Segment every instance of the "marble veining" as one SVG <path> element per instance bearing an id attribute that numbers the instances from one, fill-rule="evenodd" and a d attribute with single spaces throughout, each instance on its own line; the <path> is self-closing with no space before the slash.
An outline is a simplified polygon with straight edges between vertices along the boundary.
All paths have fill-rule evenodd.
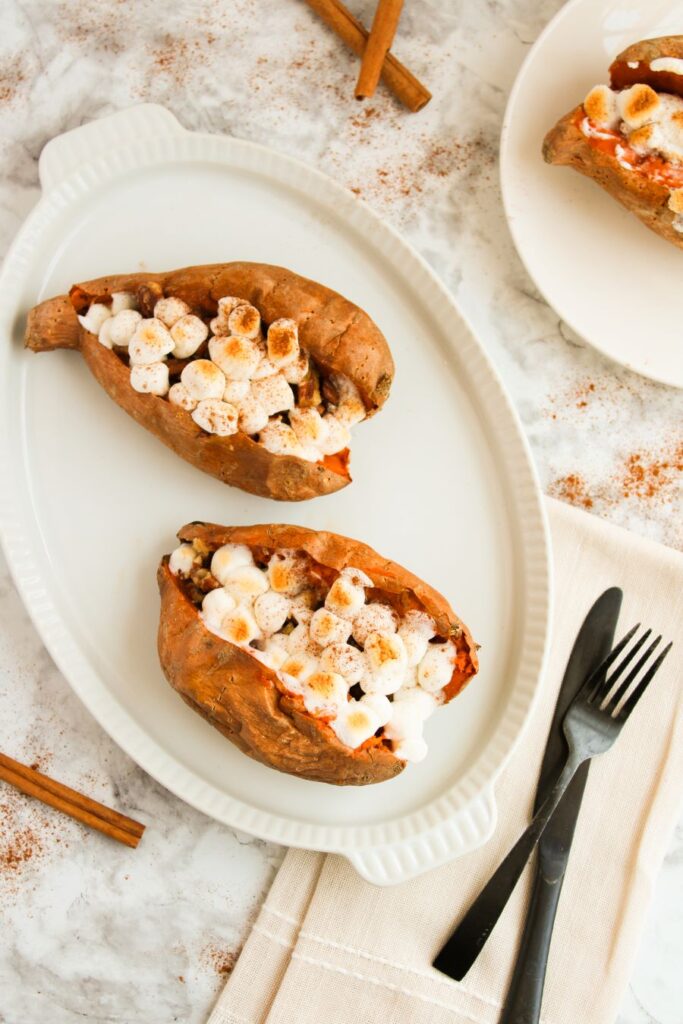
<path id="1" fill-rule="evenodd" d="M 617 367 L 577 339 L 537 294 L 514 251 L 502 212 L 497 175 L 497 145 L 507 93 L 530 44 L 560 5 L 559 0 L 410 1 L 403 15 L 395 51 L 432 89 L 434 101 L 418 115 L 406 114 L 383 89 L 363 106 L 351 98 L 358 64 L 300 0 L 232 0 L 218 4 L 200 0 L 162 7 L 148 0 L 127 4 L 113 0 L 5 0 L 0 15 L 0 256 L 38 197 L 37 158 L 46 141 L 63 131 L 141 100 L 165 104 L 187 128 L 237 135 L 300 157 L 348 186 L 408 237 L 454 292 L 505 379 L 528 434 L 544 490 L 666 544 L 682 547 L 683 397 Z M 134 855 L 0 785 L 0 1024 L 101 1022 L 201 1024 L 229 971 L 283 851 L 218 825 L 181 803 L 136 767 L 93 722 L 50 660 L 20 603 L 2 560 L 0 567 L 0 748 L 143 820 L 150 828 Z M 680 918 L 683 907 L 683 824 L 677 831 L 660 875 L 637 963 L 618 1024 L 680 1024 L 683 993 L 680 970 Z M 368 24 L 375 4 L 358 0 L 352 9 Z"/>

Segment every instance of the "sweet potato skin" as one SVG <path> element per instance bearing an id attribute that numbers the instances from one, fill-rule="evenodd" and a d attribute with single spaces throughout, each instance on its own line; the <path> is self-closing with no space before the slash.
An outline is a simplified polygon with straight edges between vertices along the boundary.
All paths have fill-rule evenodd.
<path id="1" fill-rule="evenodd" d="M 341 744 L 327 723 L 308 715 L 300 698 L 287 694 L 276 674 L 244 652 L 206 630 L 195 608 L 163 558 L 158 570 L 161 608 L 158 642 L 159 657 L 165 676 L 186 702 L 248 755 L 271 767 L 303 778 L 338 785 L 364 785 L 384 781 L 400 773 L 405 766 L 383 742 L 372 739 L 355 751 Z M 181 541 L 202 540 L 211 551 L 228 541 L 271 550 L 290 548 L 306 551 L 320 565 L 339 570 L 348 564 L 369 573 L 379 591 L 408 607 L 422 607 L 435 617 L 440 635 L 452 637 L 459 651 L 454 675 L 445 692 L 450 701 L 478 670 L 476 647 L 469 632 L 440 594 L 396 563 L 386 560 L 366 545 L 335 534 L 286 525 L 269 524 L 245 527 L 224 527 L 196 522 L 182 528 L 177 535 Z"/>
<path id="2" fill-rule="evenodd" d="M 354 380 L 364 400 L 368 417 L 381 408 L 388 396 L 395 369 L 386 340 L 367 314 L 334 291 L 280 267 L 243 262 L 187 268 L 164 274 L 113 275 L 79 284 L 71 290 L 77 296 L 105 297 L 116 291 L 134 291 L 143 284 L 157 285 L 166 293 L 176 295 L 209 317 L 215 315 L 218 297 L 234 293 L 255 305 L 266 322 L 285 316 L 297 320 L 302 344 L 324 370 L 342 373 Z M 337 491 L 351 482 L 347 469 L 339 464 L 311 463 L 295 457 L 274 455 L 241 433 L 225 438 L 205 434 L 185 411 L 156 396 L 139 394 L 130 386 L 128 369 L 119 358 L 80 326 L 72 303 L 63 295 L 40 304 L 29 313 L 25 337 L 25 346 L 35 351 L 63 348 L 79 349 L 93 375 L 113 399 L 137 421 L 188 462 L 223 481 L 252 493 L 279 500 L 298 501 Z"/>

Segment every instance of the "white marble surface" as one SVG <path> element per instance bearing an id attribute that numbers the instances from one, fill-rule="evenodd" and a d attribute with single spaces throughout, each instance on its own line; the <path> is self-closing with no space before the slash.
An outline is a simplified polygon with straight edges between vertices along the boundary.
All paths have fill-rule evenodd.
<path id="1" fill-rule="evenodd" d="M 132 5 L 112 0 L 5 0 L 0 15 L 0 256 L 37 197 L 37 157 L 46 140 L 64 130 L 143 99 L 166 104 L 187 127 L 239 135 L 303 158 L 352 188 L 409 237 L 454 291 L 502 372 L 523 420 L 545 490 L 663 542 L 683 548 L 681 485 L 683 474 L 683 396 L 618 369 L 578 341 L 539 298 L 513 250 L 501 211 L 496 165 L 497 142 L 507 93 L 530 43 L 561 4 L 556 0 L 505 0 L 478 5 L 461 0 L 409 0 L 395 50 L 431 86 L 435 99 L 418 115 L 405 114 L 383 90 L 363 107 L 351 99 L 357 64 L 299 0 L 195 0 L 162 7 L 147 0 Z M 131 763 L 90 718 L 50 661 L 19 602 L 2 561 L 0 569 L 0 749 L 41 766 L 49 773 L 145 820 L 149 829 L 138 851 L 130 853 L 0 786 L 0 1024 L 23 1024 L 122 1021 L 130 1024 L 204 1021 L 281 854 L 275 847 L 222 828 L 178 802 Z M 680 827 L 662 869 L 634 974 L 618 1024 L 679 1024 L 683 1018 L 680 921 L 683 910 L 683 831 Z M 374 4 L 355 1 L 352 9 L 367 21 Z"/>

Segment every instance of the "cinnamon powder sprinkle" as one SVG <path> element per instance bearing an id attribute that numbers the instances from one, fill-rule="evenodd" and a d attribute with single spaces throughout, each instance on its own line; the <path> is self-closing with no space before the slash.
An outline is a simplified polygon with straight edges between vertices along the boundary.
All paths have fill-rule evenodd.
<path id="1" fill-rule="evenodd" d="M 226 950 L 225 948 L 215 944 L 210 944 L 202 950 L 200 957 L 200 961 L 206 966 L 210 967 L 222 978 L 229 976 L 232 972 L 241 950 Z"/>
<path id="2" fill-rule="evenodd" d="M 587 492 L 587 486 L 585 482 L 579 475 L 574 473 L 560 478 L 552 482 L 548 490 L 550 495 L 573 505 L 589 509 L 593 507 L 593 500 Z"/>

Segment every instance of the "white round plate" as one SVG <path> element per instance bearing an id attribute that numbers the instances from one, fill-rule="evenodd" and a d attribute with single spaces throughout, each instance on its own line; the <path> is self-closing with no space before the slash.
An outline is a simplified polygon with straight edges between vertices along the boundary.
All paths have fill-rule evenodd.
<path id="1" fill-rule="evenodd" d="M 654 380 L 683 388 L 683 344 L 680 337 L 683 320 L 683 252 L 654 234 L 596 184 L 569 168 L 546 165 L 540 152 L 544 135 L 564 114 L 580 103 L 593 85 L 608 82 L 608 68 L 615 56 L 631 42 L 662 35 L 683 33 L 683 15 L 670 0 L 574 0 L 561 9 L 532 47 L 519 73 L 508 102 L 501 141 L 501 179 L 504 204 L 513 238 L 526 268 L 547 301 L 579 336 L 615 361 Z"/>
<path id="2" fill-rule="evenodd" d="M 40 159 L 43 198 L 16 238 L 0 279 L 1 377 L 2 536 L 17 585 L 47 647 L 75 690 L 107 731 L 140 765 L 176 794 L 222 822 L 283 844 L 342 852 L 364 876 L 382 884 L 402 880 L 485 842 L 495 825 L 494 780 L 521 734 L 541 677 L 548 628 L 549 558 L 542 502 L 521 428 L 495 372 L 452 299 L 423 261 L 357 198 L 301 163 L 247 142 L 185 132 L 163 108 L 143 105 L 86 126 L 50 142 Z M 482 645 L 480 678 L 428 723 L 429 758 L 388 783 L 361 788 L 336 788 L 285 776 L 248 759 L 184 704 L 163 678 L 156 655 L 158 608 L 155 573 L 159 557 L 173 547 L 175 530 L 193 518 L 229 524 L 285 520 L 361 538 L 407 566 L 446 593 Z M 275 262 L 330 285 L 365 308 L 386 333 L 398 365 L 395 386 L 385 411 L 354 431 L 353 484 L 337 495 L 292 505 L 270 502 L 227 487 L 180 460 L 109 401 L 76 352 L 24 353 L 21 342 L 27 309 L 84 278 L 141 268 L 159 270 L 235 259 Z"/>

